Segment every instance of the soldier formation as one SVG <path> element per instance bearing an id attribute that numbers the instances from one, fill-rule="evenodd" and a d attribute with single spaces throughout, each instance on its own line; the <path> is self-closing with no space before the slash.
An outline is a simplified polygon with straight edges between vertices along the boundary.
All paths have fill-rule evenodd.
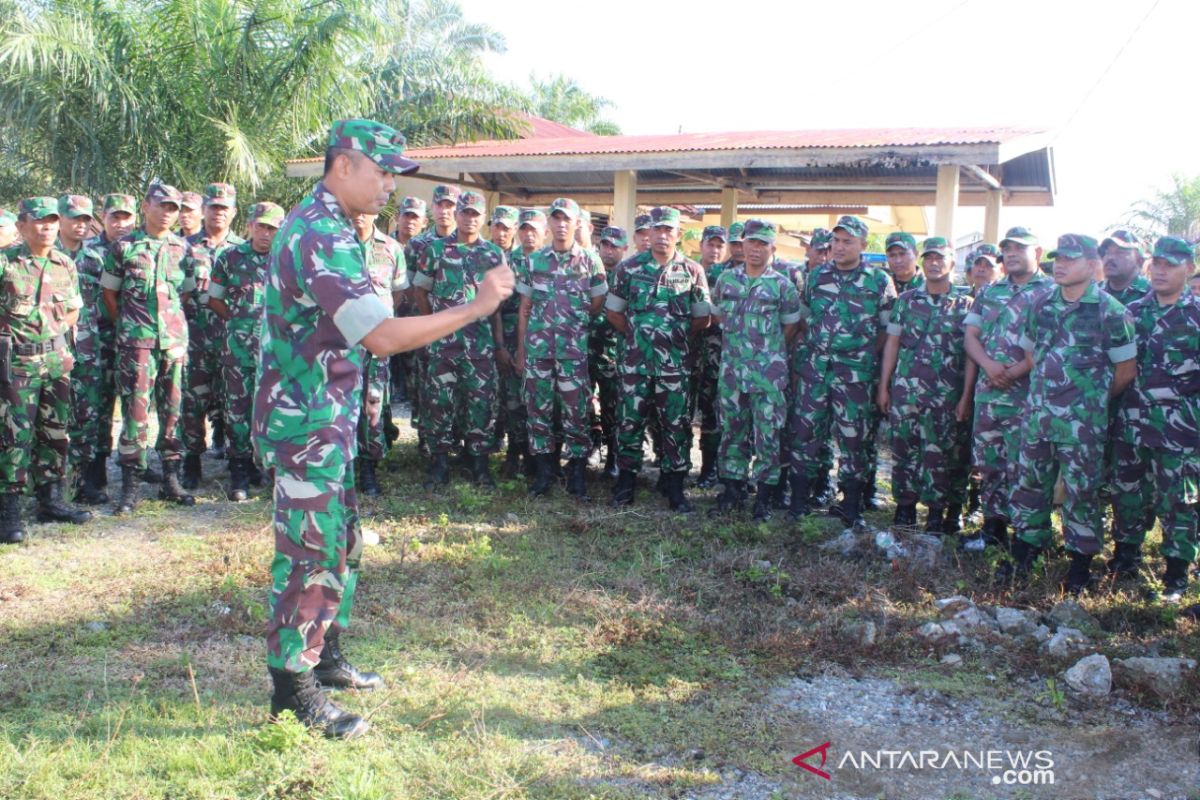
<path id="1" fill-rule="evenodd" d="M 489 455 L 507 449 L 500 474 L 530 478 L 529 494 L 543 497 L 560 484 L 578 501 L 589 501 L 588 464 L 596 456 L 616 506 L 634 505 L 647 452 L 654 452 L 659 491 L 672 511 L 688 514 L 694 419 L 700 424 L 698 487 L 722 486 L 710 515 L 737 514 L 754 495 L 753 520 L 764 521 L 782 509 L 795 521 L 822 509 L 856 527 L 874 502 L 878 438 L 890 446 L 894 526 L 959 537 L 964 552 L 999 549 L 998 581 L 1021 580 L 1055 544 L 1051 513 L 1058 506 L 1070 565 L 1063 588 L 1078 594 L 1094 583 L 1092 560 L 1103 552 L 1106 506 L 1111 506 L 1114 547 L 1105 571 L 1119 579 L 1140 573 L 1144 538 L 1157 519 L 1163 530 L 1163 599 L 1180 600 L 1196 557 L 1200 413 L 1200 312 L 1192 244 L 1167 235 L 1148 253 L 1132 233 L 1061 236 L 1044 272 L 1037 236 L 1021 226 L 973 249 L 956 284 L 954 248 L 945 238 L 893 233 L 885 241 L 887 268 L 866 259 L 868 225 L 852 215 L 810 235 L 803 264 L 776 256 L 777 225 L 759 218 L 702 229 L 699 262 L 683 254 L 680 210 L 659 206 L 637 217 L 632 235 L 613 225 L 592 234 L 590 215 L 568 196 L 542 208 L 488 207 L 481 193 L 439 184 L 430 198 L 399 197 L 392 234 L 376 226 L 399 175 L 414 170 L 398 133 L 372 120 L 344 120 L 330 131 L 323 182 L 289 213 L 269 201 L 251 205 L 244 240 L 232 232 L 238 209 L 234 187 L 214 182 L 200 196 L 155 182 L 143 196 L 27 198 L 15 215 L 0 211 L 1 542 L 22 541 L 21 493 L 33 488 L 39 521 L 86 522 L 92 514 L 65 501 L 64 480 L 70 463 L 77 504 L 105 505 L 114 403 L 121 402 L 119 515 L 135 511 L 141 482 L 158 482 L 161 499 L 192 506 L 208 444 L 229 463 L 228 498 L 245 501 L 253 486 L 273 483 L 276 546 L 268 643 L 273 713 L 288 709 L 334 736 L 357 736 L 367 723 L 329 703 L 321 686 L 381 686 L 379 675 L 354 669 L 340 651 L 339 635 L 348 623 L 362 547 L 356 493 L 381 494 L 376 471 L 398 433 L 390 418 L 393 392 L 408 399 L 430 490 L 446 486 L 460 464 L 480 488 L 493 487 Z M 976 506 L 983 516 L 978 530 L 962 530 Z M 147 461 L 152 447 L 160 454 L 161 476 Z"/>

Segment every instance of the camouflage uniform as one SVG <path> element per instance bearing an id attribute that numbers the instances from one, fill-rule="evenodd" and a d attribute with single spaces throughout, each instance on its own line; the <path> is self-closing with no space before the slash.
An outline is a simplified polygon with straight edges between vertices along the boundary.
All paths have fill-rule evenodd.
<path id="1" fill-rule="evenodd" d="M 1035 548 L 1044 548 L 1052 542 L 1051 505 L 1056 480 L 1061 476 L 1067 496 L 1061 510 L 1067 549 L 1090 556 L 1102 549 L 1102 512 L 1097 497 L 1101 476 L 1097 466 L 1101 462 L 1108 425 L 1108 404 L 1114 364 L 1134 358 L 1138 350 L 1129 313 L 1114 299 L 1092 282 L 1077 302 L 1066 302 L 1059 287 L 1033 297 L 1026 309 L 1020 345 L 1034 360 L 1024 415 L 1020 461 L 1020 478 L 1011 500 L 1014 528 L 1021 540 Z"/>
<path id="2" fill-rule="evenodd" d="M 528 421 L 523 388 L 524 377 L 515 370 L 500 370 L 499 378 L 501 425 L 503 433 L 507 435 L 510 450 L 521 453 L 528 452 Z M 515 292 L 500 305 L 501 324 L 504 338 L 504 348 L 511 354 L 515 353 L 518 345 L 517 328 L 521 295 Z M 515 275 L 520 275 L 528 266 L 529 256 L 518 243 L 508 258 Z M 526 209 L 519 212 L 518 227 L 525 225 L 545 226 L 545 215 L 540 209 Z"/>
<path id="3" fill-rule="evenodd" d="M 721 438 L 721 429 L 718 419 L 719 388 L 721 372 L 722 342 L 722 328 L 715 318 L 700 334 L 696 362 L 692 376 L 691 401 L 689 411 L 692 415 L 698 409 L 700 417 L 700 446 L 702 453 L 717 453 Z M 720 276 L 733 266 L 732 259 L 706 267 L 706 280 L 711 290 L 715 287 Z M 725 240 L 729 237 L 722 226 L 707 226 L 702 233 L 702 241 L 715 237 Z"/>
<path id="4" fill-rule="evenodd" d="M 358 428 L 360 456 L 375 461 L 383 460 L 388 450 L 388 441 L 385 431 L 385 412 L 390 406 L 390 363 L 388 358 L 380 358 L 367 354 L 364 358 L 363 391 L 363 406 Z M 381 301 L 389 306 L 393 306 L 393 293 L 406 291 L 410 286 L 403 250 L 394 239 L 376 228 L 367 251 L 367 263 L 370 279 Z"/>
<path id="5" fill-rule="evenodd" d="M 819 455 L 819 464 L 815 474 L 818 479 L 812 486 L 813 497 L 817 498 L 832 490 L 831 477 L 834 463 L 831 439 L 827 439 L 821 443 Z M 803 298 L 803 290 L 808 278 L 817 267 L 827 262 L 828 258 L 821 260 L 806 259 L 799 267 L 798 273 L 792 272 L 794 281 Z M 791 363 L 791 375 L 788 392 L 788 417 L 789 421 L 793 418 L 796 396 L 796 374 L 799 365 L 794 350 L 789 359 Z M 823 250 L 827 253 L 831 244 L 832 234 L 827 228 L 817 228 L 812 233 L 810 245 L 819 251 Z M 790 445 L 786 441 L 781 458 L 786 467 L 790 461 Z"/>
<path id="6" fill-rule="evenodd" d="M 598 407 L 597 418 L 593 424 L 593 440 L 599 437 L 610 451 L 609 457 L 615 465 L 615 450 L 617 431 L 617 414 L 620 402 L 620 376 L 619 371 L 621 334 L 611 325 L 606 314 L 602 313 L 591 318 L 588 342 L 589 350 L 589 377 L 595 394 Z M 609 226 L 602 231 L 602 238 L 619 247 L 627 246 L 628 241 L 625 230 L 617 226 Z"/>

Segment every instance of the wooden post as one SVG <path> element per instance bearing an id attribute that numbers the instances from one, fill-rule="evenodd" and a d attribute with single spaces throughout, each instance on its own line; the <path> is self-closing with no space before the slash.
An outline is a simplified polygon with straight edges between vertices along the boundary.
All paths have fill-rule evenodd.
<path id="1" fill-rule="evenodd" d="M 721 211 L 720 224 L 728 230 L 728 229 L 737 218 L 738 202 L 738 196 L 737 189 L 733 187 L 723 187 L 721 193 Z"/>
<path id="2" fill-rule="evenodd" d="M 632 235 L 633 225 L 637 208 L 637 172 L 632 170 L 622 170 L 613 172 L 614 180 L 614 195 L 612 224 L 619 225 Z"/>
<path id="3" fill-rule="evenodd" d="M 956 165 L 939 165 L 937 171 L 935 235 L 943 237 L 953 246 L 954 242 L 953 235 L 954 215 L 958 200 L 960 181 L 960 168 Z"/>
<path id="4" fill-rule="evenodd" d="M 995 189 L 989 189 L 987 193 L 987 199 L 985 211 L 984 235 L 984 242 L 994 244 L 998 242 L 1000 231 L 1000 216 L 1003 200 L 1003 190 Z"/>
<path id="5" fill-rule="evenodd" d="M 484 195 L 488 210 L 485 221 L 485 229 L 487 220 L 490 219 L 490 213 L 499 205 L 501 205 L 501 193 L 498 191 L 486 191 Z"/>

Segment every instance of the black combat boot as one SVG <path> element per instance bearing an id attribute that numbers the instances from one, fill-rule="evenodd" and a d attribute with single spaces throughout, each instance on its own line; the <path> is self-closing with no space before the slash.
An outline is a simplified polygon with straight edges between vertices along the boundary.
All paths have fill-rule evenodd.
<path id="1" fill-rule="evenodd" d="M 227 454 L 226 449 L 225 424 L 223 419 L 218 418 L 212 422 L 212 445 L 210 449 L 210 453 L 213 458 L 220 460 L 225 459 Z"/>
<path id="2" fill-rule="evenodd" d="M 834 503 L 836 499 L 836 490 L 831 472 L 827 471 L 815 481 L 811 481 L 811 497 L 809 498 L 811 507 L 824 508 Z"/>
<path id="3" fill-rule="evenodd" d="M 360 487 L 363 494 L 367 496 L 380 496 L 382 493 L 377 480 L 377 461 L 363 457 L 359 457 L 358 462 L 358 475 Z"/>
<path id="4" fill-rule="evenodd" d="M 710 488 L 717 483 L 717 448 L 709 446 L 701 448 L 701 470 L 695 483 L 696 487 L 702 489 Z"/>
<path id="5" fill-rule="evenodd" d="M 1089 589 L 1093 583 L 1090 569 L 1094 556 L 1069 550 L 1070 562 L 1069 570 L 1063 584 L 1063 589 L 1068 595 L 1079 596 Z"/>
<path id="6" fill-rule="evenodd" d="M 107 488 L 108 479 L 106 466 L 108 455 L 98 455 L 88 466 L 95 470 L 94 478 L 96 486 L 103 490 Z"/>
<path id="7" fill-rule="evenodd" d="M 448 485 L 450 481 L 449 474 L 448 456 L 444 453 L 432 454 L 430 461 L 430 468 L 424 486 L 427 489 L 433 489 L 442 486 Z"/>
<path id="8" fill-rule="evenodd" d="M 926 533 L 941 536 L 945 531 L 945 508 L 938 506 L 930 506 L 927 510 L 927 517 L 924 532 Z"/>
<path id="9" fill-rule="evenodd" d="M 136 507 L 139 499 L 138 488 L 139 480 L 144 471 L 134 466 L 127 466 L 121 465 L 122 487 L 114 513 L 118 515 L 132 513 Z"/>
<path id="10" fill-rule="evenodd" d="M 586 474 L 587 458 L 574 458 L 569 460 L 568 465 L 566 491 L 571 495 L 582 501 L 590 500 L 586 487 Z"/>
<path id="11" fill-rule="evenodd" d="M 791 490 L 791 500 L 789 515 L 793 521 L 798 521 L 810 513 L 810 504 L 812 495 L 810 477 L 798 471 L 790 476 Z"/>
<path id="12" fill-rule="evenodd" d="M 917 522 L 917 508 L 915 503 L 903 503 L 896 506 L 893 517 L 893 524 L 898 526 L 901 525 L 915 525 Z"/>
<path id="13" fill-rule="evenodd" d="M 871 468 L 862 484 L 860 503 L 861 510 L 877 510 L 876 497 L 877 488 L 876 483 L 876 470 Z"/>
<path id="14" fill-rule="evenodd" d="M 687 474 L 686 470 L 667 473 L 666 494 L 670 509 L 679 513 L 691 513 L 694 509 L 685 495 L 683 486 Z"/>
<path id="15" fill-rule="evenodd" d="M 1000 584 L 1007 584 L 1013 581 L 1023 581 L 1027 580 L 1037 559 L 1042 555 L 1042 549 L 1029 544 L 1018 536 L 1014 536 L 1011 549 L 1011 559 L 1006 559 L 1000 562 L 996 569 L 994 580 Z"/>
<path id="16" fill-rule="evenodd" d="M 853 526 L 862 521 L 862 496 L 864 485 L 862 481 L 855 479 L 847 479 L 843 486 L 841 501 L 829 509 L 829 514 L 838 517 L 848 526 Z"/>
<path id="17" fill-rule="evenodd" d="M 617 465 L 617 455 L 616 436 L 614 435 L 606 438 L 606 455 L 604 471 L 604 475 L 610 479 L 614 479 L 618 476 L 619 472 Z"/>
<path id="18" fill-rule="evenodd" d="M 347 712 L 330 702 L 319 685 L 312 670 L 296 673 L 268 668 L 274 687 L 270 705 L 272 720 L 285 710 L 291 710 L 298 721 L 309 727 L 318 728 L 327 738 L 348 739 L 364 734 L 369 728 L 369 724 L 360 716 Z"/>
<path id="19" fill-rule="evenodd" d="M 996 545 L 1007 548 L 1007 524 L 1002 518 L 985 518 L 982 528 L 974 534 L 962 538 L 959 543 L 959 550 L 977 553 L 982 552 L 990 545 Z"/>
<path id="20" fill-rule="evenodd" d="M 951 535 L 957 535 L 961 533 L 962 508 L 961 504 L 955 503 L 949 503 L 946 507 L 943 533 Z"/>
<path id="21" fill-rule="evenodd" d="M 541 453 L 531 456 L 536 464 L 536 477 L 528 492 L 534 496 L 543 496 L 547 494 L 554 484 L 555 480 L 553 464 L 555 457 L 553 453 Z"/>
<path id="22" fill-rule="evenodd" d="M 790 508 L 789 490 L 790 488 L 790 469 L 787 467 L 782 467 L 780 471 L 780 476 L 776 484 L 773 485 L 771 501 L 771 508 L 777 510 L 786 510 Z"/>
<path id="23" fill-rule="evenodd" d="M 772 508 L 777 492 L 777 484 L 765 484 L 760 485 L 753 511 L 752 519 L 757 522 L 762 522 L 769 521 L 772 516 Z"/>
<path id="24" fill-rule="evenodd" d="M 527 447 L 513 443 L 510 437 L 505 459 L 500 468 L 500 477 L 507 479 L 511 479 L 516 477 L 520 470 L 521 462 L 522 458 L 528 458 Z"/>
<path id="25" fill-rule="evenodd" d="M 151 467 L 147 466 L 139 475 L 141 481 L 145 483 L 157 485 L 162 483 L 163 477 L 161 473 L 157 472 Z"/>
<path id="26" fill-rule="evenodd" d="M 159 499 L 171 501 L 182 506 L 195 506 L 195 498 L 184 489 L 180 480 L 180 462 L 177 458 L 163 463 L 164 479 L 159 491 Z"/>
<path id="27" fill-rule="evenodd" d="M 722 479 L 723 488 L 721 493 L 717 498 L 715 506 L 709 509 L 708 516 L 714 516 L 742 509 L 746 498 L 744 481 L 730 479 Z"/>
<path id="28" fill-rule="evenodd" d="M 81 524 L 88 521 L 92 518 L 92 513 L 68 504 L 63 501 L 62 494 L 62 480 L 48 483 L 37 487 L 36 491 L 38 506 L 36 518 L 38 522 L 66 522 L 74 524 Z"/>
<path id="29" fill-rule="evenodd" d="M 489 457 L 487 453 L 474 454 L 470 458 L 470 466 L 473 483 L 478 487 L 485 488 L 495 488 L 495 483 L 490 473 L 489 464 Z"/>
<path id="30" fill-rule="evenodd" d="M 980 508 L 980 494 L 981 488 L 978 482 L 971 480 L 969 484 L 968 493 L 968 501 L 966 511 L 966 515 L 968 519 L 973 518 L 975 514 L 979 512 Z"/>
<path id="31" fill-rule="evenodd" d="M 264 485 L 265 479 L 264 475 L 253 458 L 245 458 L 245 466 L 249 484 L 256 488 L 260 488 Z"/>
<path id="32" fill-rule="evenodd" d="M 1187 560 L 1173 557 L 1166 557 L 1166 568 L 1162 580 L 1164 587 L 1161 599 L 1170 603 L 1177 603 L 1181 601 L 1187 589 L 1189 580 L 1188 571 L 1190 564 Z"/>
<path id="33" fill-rule="evenodd" d="M 1137 576 L 1142 565 L 1141 543 L 1117 541 L 1115 545 L 1113 557 L 1107 561 L 1106 566 L 1107 572 L 1117 578 L 1131 578 Z"/>
<path id="34" fill-rule="evenodd" d="M 0 544 L 15 544 L 24 541 L 24 531 L 22 526 L 20 508 L 22 495 L 18 492 L 8 492 L 0 496 Z"/>
<path id="35" fill-rule="evenodd" d="M 313 671 L 314 677 L 325 688 L 372 690 L 383 687 L 385 683 L 381 676 L 374 672 L 362 672 L 348 662 L 340 649 L 340 633 L 331 628 L 325 635 L 323 648 L 318 665 Z"/>
<path id="36" fill-rule="evenodd" d="M 105 465 L 103 460 L 94 459 L 84 466 L 77 476 L 74 491 L 74 502 L 89 505 L 99 505 L 107 503 L 110 499 L 99 482 L 99 475 L 103 474 Z"/>
<path id="37" fill-rule="evenodd" d="M 633 504 L 636 492 L 636 473 L 630 470 L 621 469 L 618 474 L 612 493 L 612 505 L 617 506 L 628 506 Z"/>
<path id="38" fill-rule="evenodd" d="M 248 475 L 247 470 L 250 459 L 236 458 L 229 458 L 230 484 L 228 497 L 231 501 L 238 502 L 244 501 L 249 497 Z"/>
<path id="39" fill-rule="evenodd" d="M 192 453 L 188 453 L 184 457 L 183 464 L 182 488 L 189 490 L 195 490 L 199 485 L 202 478 L 202 471 L 201 458 L 200 454 Z"/>

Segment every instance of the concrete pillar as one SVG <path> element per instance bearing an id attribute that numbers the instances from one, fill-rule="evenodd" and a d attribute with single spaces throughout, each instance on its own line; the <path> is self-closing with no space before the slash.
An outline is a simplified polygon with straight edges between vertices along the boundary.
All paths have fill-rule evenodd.
<path id="1" fill-rule="evenodd" d="M 483 193 L 488 209 L 488 219 L 490 219 L 491 212 L 499 205 L 501 205 L 501 193 L 498 191 L 488 191 Z"/>
<path id="2" fill-rule="evenodd" d="M 631 236 L 637 208 L 637 172 L 632 170 L 623 170 L 614 172 L 614 196 L 612 224 L 623 227 Z"/>
<path id="3" fill-rule="evenodd" d="M 732 187 L 723 187 L 721 194 L 721 219 L 720 224 L 727 229 L 737 219 L 738 201 L 738 196 L 737 189 Z"/>
<path id="4" fill-rule="evenodd" d="M 958 165 L 939 165 L 937 170 L 936 211 L 934 230 L 934 234 L 946 238 L 952 246 L 954 242 L 953 234 L 954 215 L 958 200 L 960 181 L 960 171 Z"/>
<path id="5" fill-rule="evenodd" d="M 984 233 L 984 241 L 993 244 L 998 242 L 1000 234 L 1000 215 L 1003 199 L 1003 190 L 989 189 L 987 193 L 985 212 Z"/>

